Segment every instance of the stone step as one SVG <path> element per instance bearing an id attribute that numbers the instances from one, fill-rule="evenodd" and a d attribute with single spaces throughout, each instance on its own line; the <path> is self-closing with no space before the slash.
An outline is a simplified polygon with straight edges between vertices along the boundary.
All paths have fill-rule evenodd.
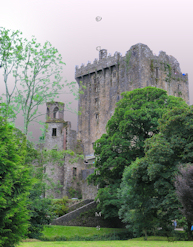
<path id="1" fill-rule="evenodd" d="M 95 201 L 92 199 L 86 199 L 80 202 L 78 202 L 70 206 L 68 210 L 68 213 L 73 211 L 89 203 Z"/>
<path id="2" fill-rule="evenodd" d="M 97 202 L 94 201 L 90 202 L 83 206 L 77 209 L 62 216 L 52 221 L 51 225 L 64 225 L 68 222 L 77 218 L 80 214 L 85 212 L 91 209 L 96 207 L 96 203 Z"/>

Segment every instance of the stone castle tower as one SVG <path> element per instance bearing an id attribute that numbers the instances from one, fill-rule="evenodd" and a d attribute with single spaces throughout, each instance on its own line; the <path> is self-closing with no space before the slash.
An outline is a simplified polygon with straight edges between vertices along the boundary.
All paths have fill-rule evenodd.
<path id="1" fill-rule="evenodd" d="M 71 130 L 71 123 L 64 121 L 64 103 L 60 102 L 46 102 L 47 110 L 47 114 L 46 119 L 47 129 L 46 133 L 45 138 L 44 148 L 48 149 L 63 150 L 70 149 L 74 151 L 77 143 L 76 138 L 76 131 Z M 69 190 L 72 186 L 76 188 L 73 182 L 73 177 L 78 177 L 81 170 L 78 163 L 72 164 L 69 161 L 69 156 L 67 155 L 64 159 L 64 165 L 62 166 L 54 165 L 50 163 L 45 167 L 45 171 L 50 178 L 52 178 L 55 183 L 59 183 L 61 187 L 58 194 L 56 191 L 47 191 L 45 196 L 52 194 L 55 198 L 59 198 L 65 195 L 69 195 Z"/>
<path id="2" fill-rule="evenodd" d="M 116 102 L 121 98 L 121 92 L 130 91 L 137 88 L 142 88 L 148 86 L 154 86 L 166 90 L 170 96 L 171 95 L 182 97 L 189 105 L 189 95 L 188 74 L 182 74 L 178 61 L 172 56 L 168 56 L 165 52 L 161 51 L 158 56 L 154 55 L 147 45 L 146 45 L 140 43 L 132 46 L 125 56 L 123 56 L 117 52 L 112 56 L 107 56 L 107 50 L 104 49 L 99 51 L 99 60 L 95 59 L 92 65 L 90 62 L 86 66 L 82 65 L 79 69 L 76 65 L 75 78 L 79 85 L 81 81 L 86 88 L 83 95 L 80 95 L 79 106 L 79 111 L 81 108 L 82 114 L 78 118 L 78 139 L 82 140 L 85 156 L 90 156 L 94 154 L 93 143 L 100 138 L 102 134 L 106 132 L 105 128 L 108 121 L 113 114 Z"/>
<path id="3" fill-rule="evenodd" d="M 83 64 L 80 68 L 76 67 L 75 78 L 79 85 L 81 81 L 86 88 L 80 96 L 79 103 L 79 109 L 83 113 L 78 116 L 78 133 L 71 129 L 71 123 L 64 121 L 64 104 L 59 102 L 51 102 L 47 103 L 47 121 L 48 127 L 45 139 L 45 148 L 54 149 L 57 143 L 57 150 L 66 149 L 76 150 L 77 143 L 81 144 L 86 161 L 79 161 L 74 164 L 70 164 L 68 156 L 65 158 L 63 167 L 56 166 L 53 173 L 51 164 L 47 166 L 46 171 L 49 177 L 53 178 L 56 183 L 58 181 L 62 185 L 61 194 L 51 191 L 46 194 L 52 193 L 56 199 L 66 195 L 70 196 L 69 189 L 76 191 L 82 194 L 82 199 L 94 199 L 97 193 L 96 186 L 88 186 L 86 180 L 87 176 L 94 172 L 93 161 L 94 163 L 94 154 L 93 145 L 96 140 L 100 138 L 102 134 L 106 132 L 106 124 L 113 114 L 116 104 L 121 98 L 121 93 L 127 91 L 148 86 L 152 86 L 164 89 L 171 95 L 182 97 L 189 105 L 189 95 L 188 74 L 182 74 L 178 61 L 173 57 L 166 54 L 165 52 L 161 51 L 158 56 L 154 55 L 148 46 L 139 43 L 131 47 L 124 57 L 118 51 L 112 56 L 107 56 L 107 50 L 104 49 L 99 51 L 99 60 L 95 59 L 93 64 L 89 63 L 85 66 Z"/>
<path id="4" fill-rule="evenodd" d="M 94 169 L 88 170 L 88 164 L 83 162 L 85 161 L 80 159 L 77 162 L 73 163 L 70 162 L 70 155 L 65 155 L 63 166 L 59 166 L 58 164 L 53 165 L 51 162 L 46 165 L 44 169 L 44 173 L 45 171 L 50 179 L 51 178 L 54 182 L 59 184 L 61 188 L 57 191 L 58 190 L 49 190 L 45 192 L 45 197 L 52 195 L 56 198 L 60 198 L 64 196 L 74 197 L 78 197 L 82 194 L 83 199 L 91 199 L 95 196 L 97 191 L 94 186 L 88 186 L 86 182 L 86 177 L 94 171 Z M 71 129 L 71 123 L 68 121 L 64 121 L 64 103 L 60 102 L 46 102 L 47 110 L 46 120 L 47 128 L 45 137 L 45 141 L 42 147 L 51 150 L 71 150 L 77 153 L 82 153 L 81 143 L 77 141 L 76 135 L 76 131 Z"/>
<path id="5" fill-rule="evenodd" d="M 47 110 L 46 120 L 47 126 L 47 130 L 45 138 L 45 143 L 44 148 L 49 149 L 54 149 L 59 150 L 66 149 L 66 141 L 64 137 L 65 135 L 66 129 L 64 128 L 65 124 L 64 120 L 64 103 L 53 102 L 55 103 L 48 102 L 47 104 L 46 102 Z M 54 182 L 59 181 L 60 185 L 64 183 L 63 179 L 64 167 L 61 167 L 57 165 L 47 164 L 48 165 L 44 168 L 49 177 L 56 181 Z M 53 194 L 53 192 L 47 190 L 46 195 L 46 196 L 51 193 Z M 54 198 L 55 197 L 59 197 L 58 193 L 54 193 Z M 62 188 L 61 187 L 60 192 L 62 192 Z M 54 173 L 53 171 L 54 168 Z"/>

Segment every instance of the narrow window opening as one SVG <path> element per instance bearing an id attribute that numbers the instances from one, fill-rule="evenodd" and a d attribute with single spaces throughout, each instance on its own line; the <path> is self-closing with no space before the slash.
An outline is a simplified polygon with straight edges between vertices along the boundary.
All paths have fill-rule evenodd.
<path id="1" fill-rule="evenodd" d="M 95 106 L 98 106 L 99 105 L 99 101 L 98 98 L 95 98 Z"/>
<path id="2" fill-rule="evenodd" d="M 158 78 L 158 72 L 159 68 L 157 66 L 156 68 L 156 78 Z"/>
<path id="3" fill-rule="evenodd" d="M 49 118 L 49 108 L 47 108 L 47 115 Z"/>
<path id="4" fill-rule="evenodd" d="M 77 168 L 75 167 L 73 167 L 73 177 L 76 177 L 77 175 Z"/>
<path id="5" fill-rule="evenodd" d="M 56 128 L 52 128 L 52 136 L 56 136 L 57 130 Z"/>
<path id="6" fill-rule="evenodd" d="M 99 114 L 98 113 L 95 115 L 97 120 L 98 118 L 99 120 Z"/>

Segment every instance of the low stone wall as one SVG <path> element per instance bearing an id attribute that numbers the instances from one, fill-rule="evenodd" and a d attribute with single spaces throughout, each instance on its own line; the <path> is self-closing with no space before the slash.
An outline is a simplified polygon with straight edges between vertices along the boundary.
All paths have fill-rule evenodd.
<path id="1" fill-rule="evenodd" d="M 96 207 L 96 202 L 92 201 L 94 202 L 87 203 L 89 204 L 83 206 L 79 208 L 56 219 L 50 224 L 53 225 L 67 225 L 68 222 L 73 220 L 77 218 L 77 217 L 81 215 L 80 214 L 85 212 L 91 209 Z"/>
<path id="2" fill-rule="evenodd" d="M 103 228 L 125 228 L 125 224 L 123 224 L 119 218 L 115 218 L 110 220 L 106 220 L 101 216 L 97 216 L 96 217 L 95 212 L 99 213 L 96 207 L 97 207 L 96 201 L 95 203 L 94 201 L 76 210 L 58 218 L 51 223 L 53 225 L 75 226 L 93 227 L 97 227 L 95 228 L 98 229 L 98 227 Z"/>
<path id="3" fill-rule="evenodd" d="M 95 201 L 91 199 L 87 199 L 85 200 L 84 200 L 73 205 L 69 207 L 68 213 L 73 211 L 89 203 Z"/>

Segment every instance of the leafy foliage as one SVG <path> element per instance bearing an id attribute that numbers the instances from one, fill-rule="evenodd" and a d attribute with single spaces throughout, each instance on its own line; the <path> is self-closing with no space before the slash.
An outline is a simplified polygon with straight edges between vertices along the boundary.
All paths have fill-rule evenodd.
<path id="1" fill-rule="evenodd" d="M 4 28 L 1 28 L 1 32 L 0 43 L 1 47 L 0 51 L 1 59 L 1 72 L 3 69 L 3 79 L 5 86 L 6 93 L 5 95 L 6 99 L 1 111 L 2 116 L 7 117 L 14 119 L 15 119 L 19 109 L 19 105 L 15 104 L 12 99 L 17 83 L 19 79 L 19 75 L 18 71 L 23 59 L 21 53 L 23 49 L 22 38 L 22 34 L 19 30 L 15 31 L 8 30 Z M 9 89 L 8 84 L 8 79 L 11 74 L 14 78 L 14 86 L 11 92 Z"/>
<path id="2" fill-rule="evenodd" d="M 68 211 L 67 202 L 68 204 L 68 198 L 69 197 L 65 196 L 61 199 L 57 199 L 57 200 L 53 202 L 53 206 L 54 205 L 56 206 L 55 210 L 55 214 L 60 217 L 61 216 L 67 213 Z"/>
<path id="3" fill-rule="evenodd" d="M 54 218 L 56 215 L 54 212 L 52 204 L 51 199 L 47 198 L 42 198 L 41 182 L 39 181 L 34 185 L 32 190 L 30 191 L 30 195 L 28 201 L 28 208 L 30 212 L 30 225 L 28 229 L 28 234 L 26 235 L 30 238 L 37 238 L 42 235 L 43 227 L 44 225 L 48 225 Z"/>
<path id="4" fill-rule="evenodd" d="M 176 106 L 181 106 L 188 107 L 186 103 L 181 98 L 177 98 L 173 96 L 168 96 L 166 91 L 157 88 L 149 87 L 141 89 L 136 89 L 130 92 L 121 93 L 123 97 L 117 104 L 114 114 L 108 122 L 106 128 L 108 134 L 103 134 L 101 138 L 95 142 L 94 148 L 96 157 L 95 166 L 97 169 L 94 174 L 90 175 L 88 179 L 89 183 L 94 182 L 95 186 L 98 184 L 100 189 L 97 196 L 101 201 L 98 205 L 98 209 L 101 210 L 105 217 L 113 217 L 118 216 L 118 211 L 120 207 L 120 201 L 117 197 L 117 190 L 114 188 L 119 188 L 121 181 L 124 168 L 130 165 L 137 157 L 141 158 L 145 155 L 144 148 L 144 141 L 150 138 L 159 132 L 158 125 L 158 119 L 161 118 L 164 113 Z M 111 191 L 111 195 L 109 195 L 107 187 Z"/>
<path id="5" fill-rule="evenodd" d="M 0 53 L 2 60 L 1 66 L 2 68 L 6 93 L 2 95 L 5 96 L 5 101 L 1 96 L 2 104 L 1 103 L 2 109 L 1 113 L 4 117 L 15 120 L 17 114 L 22 110 L 24 118 L 24 132 L 27 136 L 29 124 L 33 121 L 36 121 L 38 116 L 45 115 L 38 111 L 39 106 L 49 101 L 53 101 L 55 97 L 59 98 L 58 94 L 65 94 L 70 93 L 78 100 L 79 95 L 84 93 L 85 86 L 80 81 L 80 88 L 78 89 L 75 81 L 68 84 L 66 80 L 62 85 L 62 74 L 65 63 L 62 61 L 62 57 L 59 53 L 57 49 L 53 47 L 51 43 L 47 41 L 42 45 L 37 42 L 36 38 L 33 35 L 30 41 L 22 37 L 22 32 L 18 31 L 11 31 L 1 27 L 1 35 L 0 42 L 1 46 Z M 14 78 L 14 86 L 12 91 L 10 93 L 8 86 L 8 80 L 11 74 Z M 67 109 L 72 110 L 69 106 L 71 102 L 66 105 Z"/>
<path id="6" fill-rule="evenodd" d="M 146 241 L 148 233 L 155 232 L 157 227 L 158 227 L 157 222 L 155 203 L 156 198 L 154 196 L 154 192 L 152 188 L 153 183 L 148 179 L 147 170 L 148 164 L 145 158 L 140 158 L 142 159 L 138 159 L 129 166 L 125 168 L 121 185 L 119 191 L 118 197 L 123 201 L 119 211 L 119 215 L 123 220 L 123 222 L 128 224 L 129 229 L 132 230 L 135 236 L 140 236 L 143 231 Z"/>
<path id="7" fill-rule="evenodd" d="M 18 243 L 25 235 L 27 233 L 29 216 L 27 206 L 27 199 L 31 185 L 31 178 L 29 172 L 29 168 L 25 165 L 26 145 L 26 138 L 24 134 L 20 137 L 14 134 L 14 126 L 8 123 L 4 118 L 0 116 L 0 237 L 0 246 L 11 247 Z"/>
<path id="8" fill-rule="evenodd" d="M 158 222 L 160 227 L 165 230 L 168 235 L 172 233 L 171 221 L 174 219 L 182 219 L 181 211 L 179 209 L 181 206 L 176 196 L 176 192 L 174 182 L 179 166 L 184 163 L 193 162 L 193 107 L 183 107 L 179 108 L 175 108 L 166 113 L 159 121 L 160 126 L 159 127 L 160 133 L 154 135 L 152 138 L 145 141 L 145 157 L 135 161 L 130 168 L 126 168 L 123 175 L 123 180 L 121 186 L 120 194 L 123 204 L 119 213 L 125 222 L 130 222 L 129 215 L 134 208 L 134 206 L 131 202 L 131 197 L 135 192 L 135 197 L 134 201 L 137 201 L 137 206 L 134 212 L 136 217 L 141 206 L 141 202 L 144 188 L 146 192 L 146 196 L 145 203 L 150 203 L 148 204 L 145 212 L 140 211 L 140 217 L 146 217 L 151 223 L 151 218 L 148 212 L 152 212 Z M 142 228 L 143 222 L 141 221 L 140 225 Z M 133 220 L 133 224 L 138 223 Z M 139 191 L 135 189 L 139 187 Z M 190 227 L 186 230 L 190 231 Z M 145 169 L 143 170 L 144 165 L 145 165 Z"/>

